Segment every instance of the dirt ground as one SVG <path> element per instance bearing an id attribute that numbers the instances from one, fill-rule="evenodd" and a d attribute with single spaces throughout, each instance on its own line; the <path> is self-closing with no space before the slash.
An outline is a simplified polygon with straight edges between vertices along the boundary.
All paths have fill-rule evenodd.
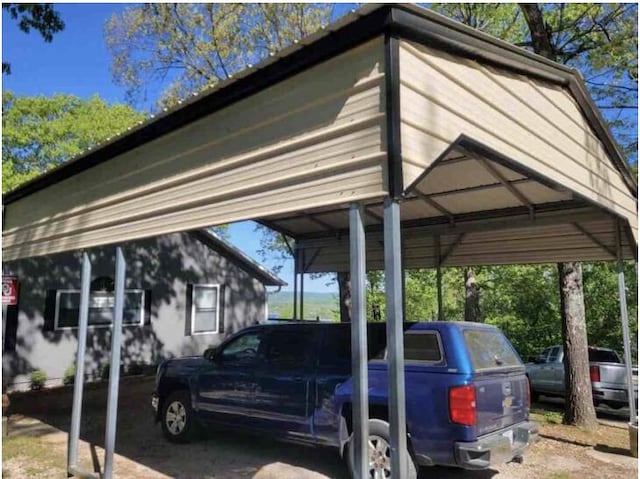
<path id="1" fill-rule="evenodd" d="M 122 384 L 120 394 L 115 466 L 115 476 L 121 478 L 189 478 L 218 479 L 222 478 L 287 479 L 347 479 L 345 467 L 333 450 L 278 443 L 264 438 L 226 431 L 214 431 L 204 439 L 188 445 L 173 445 L 164 440 L 159 426 L 154 424 L 150 411 L 150 395 L 153 385 L 153 379 L 137 379 Z M 536 404 L 533 417 L 542 424 L 542 438 L 526 455 L 524 464 L 504 464 L 494 469 L 473 472 L 438 467 L 422 469 L 420 478 L 494 479 L 572 479 L 630 478 L 638 476 L 638 462 L 628 454 L 628 437 L 625 420 L 608 415 L 603 416 L 598 433 L 589 434 L 561 425 L 557 404 L 545 403 L 543 408 Z M 35 400 L 27 396 L 14 398 L 9 425 L 9 434 L 3 440 L 3 478 L 36 478 L 65 477 L 66 449 L 70 418 L 70 389 L 65 392 L 42 396 Z M 96 387 L 85 392 L 80 452 L 83 469 L 99 471 L 104 459 L 103 443 L 106 390 Z"/>

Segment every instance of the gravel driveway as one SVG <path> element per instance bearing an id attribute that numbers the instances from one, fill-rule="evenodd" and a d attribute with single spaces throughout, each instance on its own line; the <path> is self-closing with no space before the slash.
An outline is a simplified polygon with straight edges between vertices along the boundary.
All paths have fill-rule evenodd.
<path id="1" fill-rule="evenodd" d="M 122 384 L 120 392 L 115 468 L 115 476 L 123 478 L 193 478 L 318 479 L 347 479 L 345 467 L 333 450 L 278 443 L 269 439 L 225 431 L 213 431 L 205 439 L 186 445 L 173 445 L 164 440 L 159 426 L 154 424 L 150 411 L 149 398 L 153 383 L 152 379 L 137 379 Z M 506 464 L 490 470 L 473 472 L 444 468 L 430 468 L 421 470 L 421 478 L 496 479 L 624 478 L 637 476 L 637 460 L 620 454 L 621 450 L 603 445 L 595 447 L 573 444 L 565 439 L 546 437 L 535 445 L 525 457 L 525 464 Z M 19 398 L 13 408 L 18 414 L 11 419 L 10 438 L 19 435 L 33 435 L 57 458 L 55 462 L 63 474 L 70 413 L 70 394 L 29 402 Z M 80 451 L 82 464 L 87 469 L 94 471 L 96 463 L 103 463 L 103 443 L 106 390 L 100 388 L 85 391 L 85 396 Z M 4 461 L 3 470 L 8 477 L 39 477 L 33 471 L 25 476 L 22 472 L 31 458 L 19 457 Z M 624 423 L 613 424 L 601 427 L 624 428 Z M 44 477 L 52 477 L 50 466 Z"/>

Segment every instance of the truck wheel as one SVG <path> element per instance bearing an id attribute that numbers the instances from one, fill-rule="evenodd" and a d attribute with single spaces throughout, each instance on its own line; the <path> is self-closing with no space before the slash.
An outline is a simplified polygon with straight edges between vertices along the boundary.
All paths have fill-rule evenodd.
<path id="1" fill-rule="evenodd" d="M 177 443 L 187 443 L 192 439 L 193 423 L 191 404 L 189 392 L 185 390 L 179 390 L 171 393 L 168 396 L 163 402 L 161 421 L 163 434 L 169 441 Z"/>
<path id="2" fill-rule="evenodd" d="M 529 387 L 530 401 L 532 404 L 539 401 L 540 394 L 534 390 L 530 380 L 529 381 Z"/>
<path id="3" fill-rule="evenodd" d="M 390 463 L 391 459 L 390 434 L 390 428 L 388 423 L 382 420 L 372 418 L 369 422 L 369 454 L 368 458 L 369 468 L 369 474 L 366 479 L 389 479 L 393 477 Z M 360 479 L 355 476 L 354 468 L 353 434 L 347 444 L 347 464 L 349 469 L 350 477 L 354 479 Z M 417 467 L 409 451 L 407 451 L 407 479 L 417 479 Z"/>

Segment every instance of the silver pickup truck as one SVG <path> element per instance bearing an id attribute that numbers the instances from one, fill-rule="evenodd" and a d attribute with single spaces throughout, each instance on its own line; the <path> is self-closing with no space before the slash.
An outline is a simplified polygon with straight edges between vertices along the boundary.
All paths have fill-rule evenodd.
<path id="1" fill-rule="evenodd" d="M 610 349 L 595 347 L 589 347 L 590 375 L 592 384 L 593 398 L 596 406 L 603 404 L 615 409 L 619 409 L 628 405 L 627 383 L 625 366 L 616 352 Z M 564 397 L 565 391 L 563 352 L 562 346 L 553 346 L 545 349 L 542 353 L 535 357 L 533 363 L 526 363 L 526 370 L 530 383 L 532 402 L 540 395 Z M 638 397 L 638 370 L 636 365 L 633 369 L 633 380 L 636 402 Z"/>

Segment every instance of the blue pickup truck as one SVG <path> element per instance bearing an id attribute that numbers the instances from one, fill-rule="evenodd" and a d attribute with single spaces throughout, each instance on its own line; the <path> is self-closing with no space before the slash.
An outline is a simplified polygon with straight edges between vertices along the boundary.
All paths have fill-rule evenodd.
<path id="1" fill-rule="evenodd" d="M 351 430 L 350 328 L 348 324 L 307 324 L 298 322 L 254 326 L 238 332 L 218 347 L 207 350 L 203 356 L 168 360 L 159 365 L 152 403 L 156 420 L 161 423 L 164 435 L 172 442 L 187 442 L 197 428 L 212 424 L 251 431 L 286 441 L 336 447 L 345 458 L 349 458 Z M 511 345 L 499 329 L 485 325 L 461 322 L 406 323 L 404 336 L 406 364 L 405 368 L 409 477 L 416 477 L 418 466 L 443 465 L 472 469 L 482 469 L 498 463 L 521 459 L 525 449 L 538 438 L 538 425 L 529 421 L 529 389 L 524 366 Z M 386 340 L 384 324 L 368 324 L 371 477 L 390 477 Z"/>

